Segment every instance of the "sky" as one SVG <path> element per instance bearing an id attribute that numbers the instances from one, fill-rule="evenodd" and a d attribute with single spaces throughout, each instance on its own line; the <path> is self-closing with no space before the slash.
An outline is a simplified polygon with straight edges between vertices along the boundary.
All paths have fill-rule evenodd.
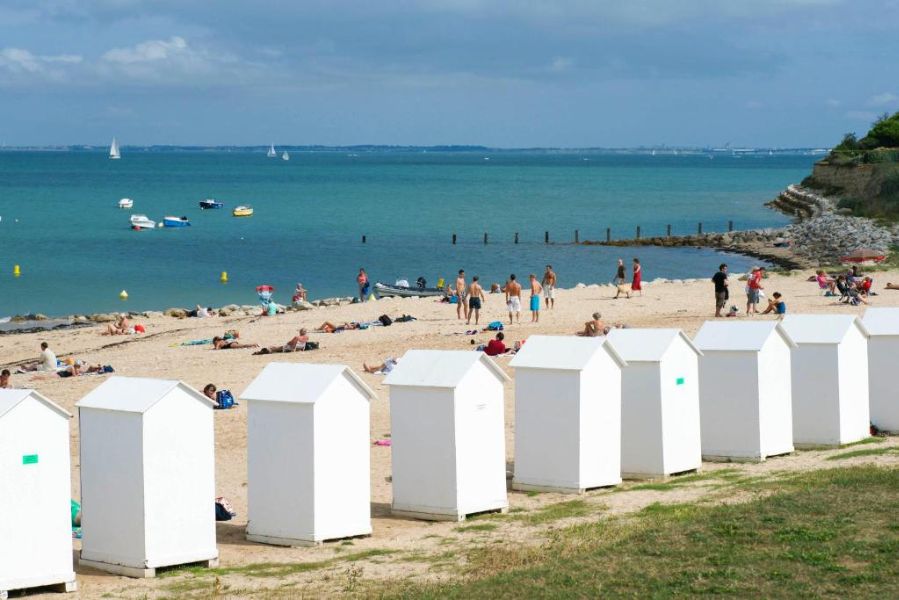
<path id="1" fill-rule="evenodd" d="M 114 135 L 125 145 L 395 144 L 400 145 L 477 144 L 498 147 L 628 147 L 644 145 L 794 147 L 831 147 L 846 132 L 864 133 L 879 114 L 899 110 L 899 0 L 253 0 L 0 0 L 0 145 L 107 144 Z"/>

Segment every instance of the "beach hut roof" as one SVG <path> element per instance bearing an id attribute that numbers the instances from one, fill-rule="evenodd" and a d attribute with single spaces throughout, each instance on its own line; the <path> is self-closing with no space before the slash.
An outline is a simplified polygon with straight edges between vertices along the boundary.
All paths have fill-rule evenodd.
<path id="1" fill-rule="evenodd" d="M 867 329 L 855 315 L 843 314 L 822 314 L 820 315 L 788 315 L 782 320 L 783 326 L 790 337 L 798 344 L 837 344 L 841 342 L 853 326 L 858 327 L 865 337 L 869 336 Z"/>
<path id="2" fill-rule="evenodd" d="M 899 335 L 899 308 L 895 307 L 872 307 L 867 309 L 861 321 L 871 336 L 884 336 Z"/>
<path id="3" fill-rule="evenodd" d="M 719 321 L 706 321 L 694 338 L 694 344 L 702 351 L 710 350 L 715 351 L 759 351 L 772 335 L 780 335 L 792 348 L 796 345 L 779 321 L 746 321 L 723 320 Z"/>
<path id="4" fill-rule="evenodd" d="M 628 328 L 630 329 L 612 329 L 607 337 L 612 346 L 616 350 L 623 360 L 629 363 L 634 362 L 659 362 L 665 353 L 678 337 L 684 340 L 691 349 L 698 355 L 703 354 L 680 329 Z"/>
<path id="5" fill-rule="evenodd" d="M 72 418 L 71 414 L 35 390 L 31 389 L 0 389 L 0 417 L 2 417 L 23 401 L 29 397 L 33 397 L 53 410 L 65 418 Z"/>
<path id="6" fill-rule="evenodd" d="M 410 350 L 398 361 L 398 365 L 389 373 L 384 382 L 386 385 L 452 388 L 459 384 L 473 366 L 481 362 L 499 379 L 504 382 L 511 380 L 500 367 L 483 352 L 472 351 Z"/>
<path id="7" fill-rule="evenodd" d="M 517 368 L 530 368 L 580 371 L 587 365 L 597 351 L 608 350 L 613 359 L 623 368 L 626 363 L 604 337 L 547 336 L 541 335 L 531 335 L 510 362 L 510 366 Z"/>
<path id="8" fill-rule="evenodd" d="M 183 391 L 214 408 L 215 403 L 204 395 L 180 381 L 151 378 L 113 376 L 86 395 L 77 403 L 75 407 L 112 410 L 125 412 L 144 413 L 152 407 L 174 389 L 180 387 Z"/>
<path id="9" fill-rule="evenodd" d="M 346 378 L 369 400 L 377 400 L 377 395 L 346 365 L 273 362 L 268 364 L 258 376 L 254 379 L 240 396 L 241 399 L 251 401 L 256 400 L 295 403 L 316 403 L 333 383 L 341 378 Z"/>

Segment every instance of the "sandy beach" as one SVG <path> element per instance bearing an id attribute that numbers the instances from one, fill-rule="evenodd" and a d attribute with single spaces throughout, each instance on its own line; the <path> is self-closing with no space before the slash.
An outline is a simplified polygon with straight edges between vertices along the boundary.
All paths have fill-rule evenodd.
<path id="1" fill-rule="evenodd" d="M 371 406 L 371 441 L 390 435 L 388 393 L 381 376 L 362 373 L 362 362 L 377 363 L 413 348 L 468 350 L 488 341 L 492 334 L 464 335 L 472 327 L 456 319 L 456 307 L 426 299 L 387 299 L 361 304 L 327 307 L 269 317 L 215 317 L 204 319 L 137 319 L 147 327 L 145 336 L 99 336 L 105 325 L 43 333 L 0 336 L 0 356 L 4 365 L 38 356 L 40 341 L 47 341 L 60 358 L 70 356 L 113 366 L 119 375 L 179 379 L 198 389 L 211 382 L 239 395 L 269 361 L 343 363 L 355 369 L 380 396 Z M 713 288 L 709 279 L 644 283 L 644 295 L 613 301 L 614 287 L 594 285 L 558 290 L 555 310 L 542 310 L 540 324 L 530 324 L 530 312 L 524 311 L 521 324 L 509 326 L 502 295 L 489 295 L 481 316 L 481 328 L 494 319 L 506 322 L 506 343 L 524 340 L 534 333 L 572 335 L 598 310 L 607 324 L 623 323 L 633 327 L 682 327 L 691 337 L 714 312 Z M 255 563 L 315 561 L 337 556 L 341 547 L 333 544 L 311 549 L 284 549 L 245 542 L 246 508 L 246 406 L 215 413 L 217 493 L 230 499 L 239 515 L 233 521 L 218 524 L 218 542 L 223 567 Z M 372 548 L 427 552 L 453 525 L 390 518 L 390 447 L 371 446 L 372 474 L 373 537 L 354 542 L 354 551 Z M 227 329 L 239 329 L 241 341 L 263 345 L 283 345 L 301 326 L 312 330 L 326 320 L 335 323 L 373 320 L 382 314 L 415 316 L 416 321 L 335 334 L 310 334 L 322 347 L 312 352 L 257 356 L 249 349 L 214 351 L 209 345 L 181 346 L 182 342 L 221 335 Z M 773 274 L 765 280 L 766 293 L 782 292 L 790 313 L 863 313 L 865 306 L 853 307 L 821 295 L 815 283 L 806 281 L 813 271 L 795 271 L 788 274 Z M 11 378 L 15 388 L 33 387 L 74 414 L 74 403 L 105 379 L 94 375 L 63 379 L 48 375 L 16 374 Z M 141 582 L 77 568 L 81 597 L 163 595 L 169 577 Z M 899 270 L 874 273 L 877 296 L 870 299 L 871 306 L 899 306 L 899 293 L 882 289 L 886 281 L 899 281 Z M 819 453 L 808 452 L 750 467 L 758 469 L 807 469 Z M 513 462 L 514 408 L 513 384 L 506 385 L 506 459 Z M 510 506 L 529 508 L 564 497 L 552 494 L 533 496 L 510 492 Z M 79 498 L 78 417 L 72 420 L 73 496 Z M 415 569 L 404 563 L 392 566 L 388 560 L 379 569 L 366 569 L 366 576 L 385 577 Z M 745 311 L 743 283 L 731 278 L 731 303 Z M 616 496 L 620 512 L 629 510 L 622 496 Z M 505 355 L 496 361 L 512 375 Z M 635 506 L 647 500 L 634 494 Z M 514 528 L 500 534 L 514 537 Z M 740 381 L 740 373 L 733 373 L 734 382 Z M 559 274 L 564 286 L 566 273 Z M 769 315 L 750 318 L 770 319 Z"/>

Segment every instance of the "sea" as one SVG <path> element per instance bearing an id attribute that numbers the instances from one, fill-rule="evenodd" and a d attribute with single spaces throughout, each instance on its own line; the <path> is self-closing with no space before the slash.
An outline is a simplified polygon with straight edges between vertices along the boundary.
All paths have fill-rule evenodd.
<path id="1" fill-rule="evenodd" d="M 576 230 L 581 241 L 605 239 L 608 227 L 613 238 L 632 238 L 639 225 L 642 235 L 694 233 L 701 221 L 704 231 L 724 231 L 731 220 L 736 229 L 775 227 L 787 223 L 787 218 L 762 206 L 788 185 L 806 177 L 816 157 L 802 154 L 739 155 L 521 151 L 440 152 L 419 150 L 293 151 L 289 161 L 266 157 L 264 151 L 131 152 L 125 147 L 120 160 L 110 160 L 102 152 L 0 151 L 0 317 L 34 312 L 54 316 L 123 310 L 160 310 L 168 307 L 257 303 L 256 286 L 274 285 L 274 300 L 288 304 L 296 282 L 302 282 L 312 298 L 354 295 L 357 270 L 364 266 L 372 281 L 451 280 L 460 267 L 486 284 L 504 281 L 511 272 L 523 278 L 552 264 L 563 287 L 611 280 L 617 259 L 641 258 L 645 279 L 708 277 L 725 260 L 734 272 L 746 269 L 755 260 L 710 249 L 588 246 L 572 244 Z M 143 214 L 160 222 L 166 215 L 188 217 L 191 227 L 133 231 L 128 224 L 131 214 Z M 256 213 L 246 219 L 231 216 L 233 207 L 249 203 Z M 200 210 L 198 202 L 209 197 L 225 203 L 222 210 Z M 133 210 L 117 208 L 120 198 L 133 198 Z"/>

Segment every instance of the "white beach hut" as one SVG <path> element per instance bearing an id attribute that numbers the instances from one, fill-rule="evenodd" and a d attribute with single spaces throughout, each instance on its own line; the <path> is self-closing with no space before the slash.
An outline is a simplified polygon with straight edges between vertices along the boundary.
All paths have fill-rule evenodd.
<path id="1" fill-rule="evenodd" d="M 586 489 L 619 484 L 621 479 L 621 370 L 625 364 L 604 338 L 546 336 L 532 335 L 510 363 L 515 369 L 515 454 L 513 488 L 521 490 L 551 491 L 583 493 Z"/>
<path id="2" fill-rule="evenodd" d="M 153 577 L 157 567 L 194 563 L 216 566 L 218 557 L 214 516 L 215 483 L 213 401 L 179 381 L 115 376 L 105 381 L 76 404 L 79 410 L 83 540 L 80 564 L 115 573 L 135 577 Z"/>
<path id="3" fill-rule="evenodd" d="M 705 322 L 693 341 L 703 354 L 699 361 L 702 456 L 708 460 L 763 460 L 767 457 L 792 452 L 793 444 L 790 357 L 795 344 L 778 321 L 740 321 L 730 319 Z"/>
<path id="4" fill-rule="evenodd" d="M 899 390 L 895 370 L 897 365 L 896 360 L 899 355 L 899 308 L 868 308 L 862 320 L 863 325 L 870 335 L 868 342 L 868 365 L 870 401 L 869 405 L 871 422 L 880 430 L 893 433 L 899 433 Z"/>
<path id="5" fill-rule="evenodd" d="M 869 436 L 869 398 L 867 344 L 868 333 L 861 321 L 852 314 L 825 315 L 789 315 L 782 320 L 784 328 L 797 345 L 791 358 L 794 446 L 799 447 L 832 446 L 858 441 Z"/>
<path id="6" fill-rule="evenodd" d="M 432 520 L 463 520 L 468 514 L 507 509 L 504 427 L 504 383 L 510 379 L 491 359 L 481 352 L 461 351 L 410 350 L 401 359 L 384 381 L 390 388 L 392 454 L 393 513 L 397 515 Z"/>
<path id="7" fill-rule="evenodd" d="M 34 390 L 0 389 L 0 598 L 6 598 L 8 591 L 34 587 L 55 585 L 62 591 L 76 591 L 75 574 L 73 568 L 71 519 L 71 483 L 69 429 L 70 414 Z"/>
<path id="8" fill-rule="evenodd" d="M 680 329 L 613 329 L 607 337 L 612 347 L 627 364 L 622 373 L 622 476 L 626 478 L 648 478 L 664 476 L 699 469 L 701 465 L 698 360 L 701 353 Z"/>
<path id="9" fill-rule="evenodd" d="M 279 545 L 315 545 L 327 540 L 370 534 L 370 403 L 377 395 L 350 369 L 343 365 L 290 363 L 269 363 L 240 397 L 248 403 L 248 515 L 247 540 Z"/>

